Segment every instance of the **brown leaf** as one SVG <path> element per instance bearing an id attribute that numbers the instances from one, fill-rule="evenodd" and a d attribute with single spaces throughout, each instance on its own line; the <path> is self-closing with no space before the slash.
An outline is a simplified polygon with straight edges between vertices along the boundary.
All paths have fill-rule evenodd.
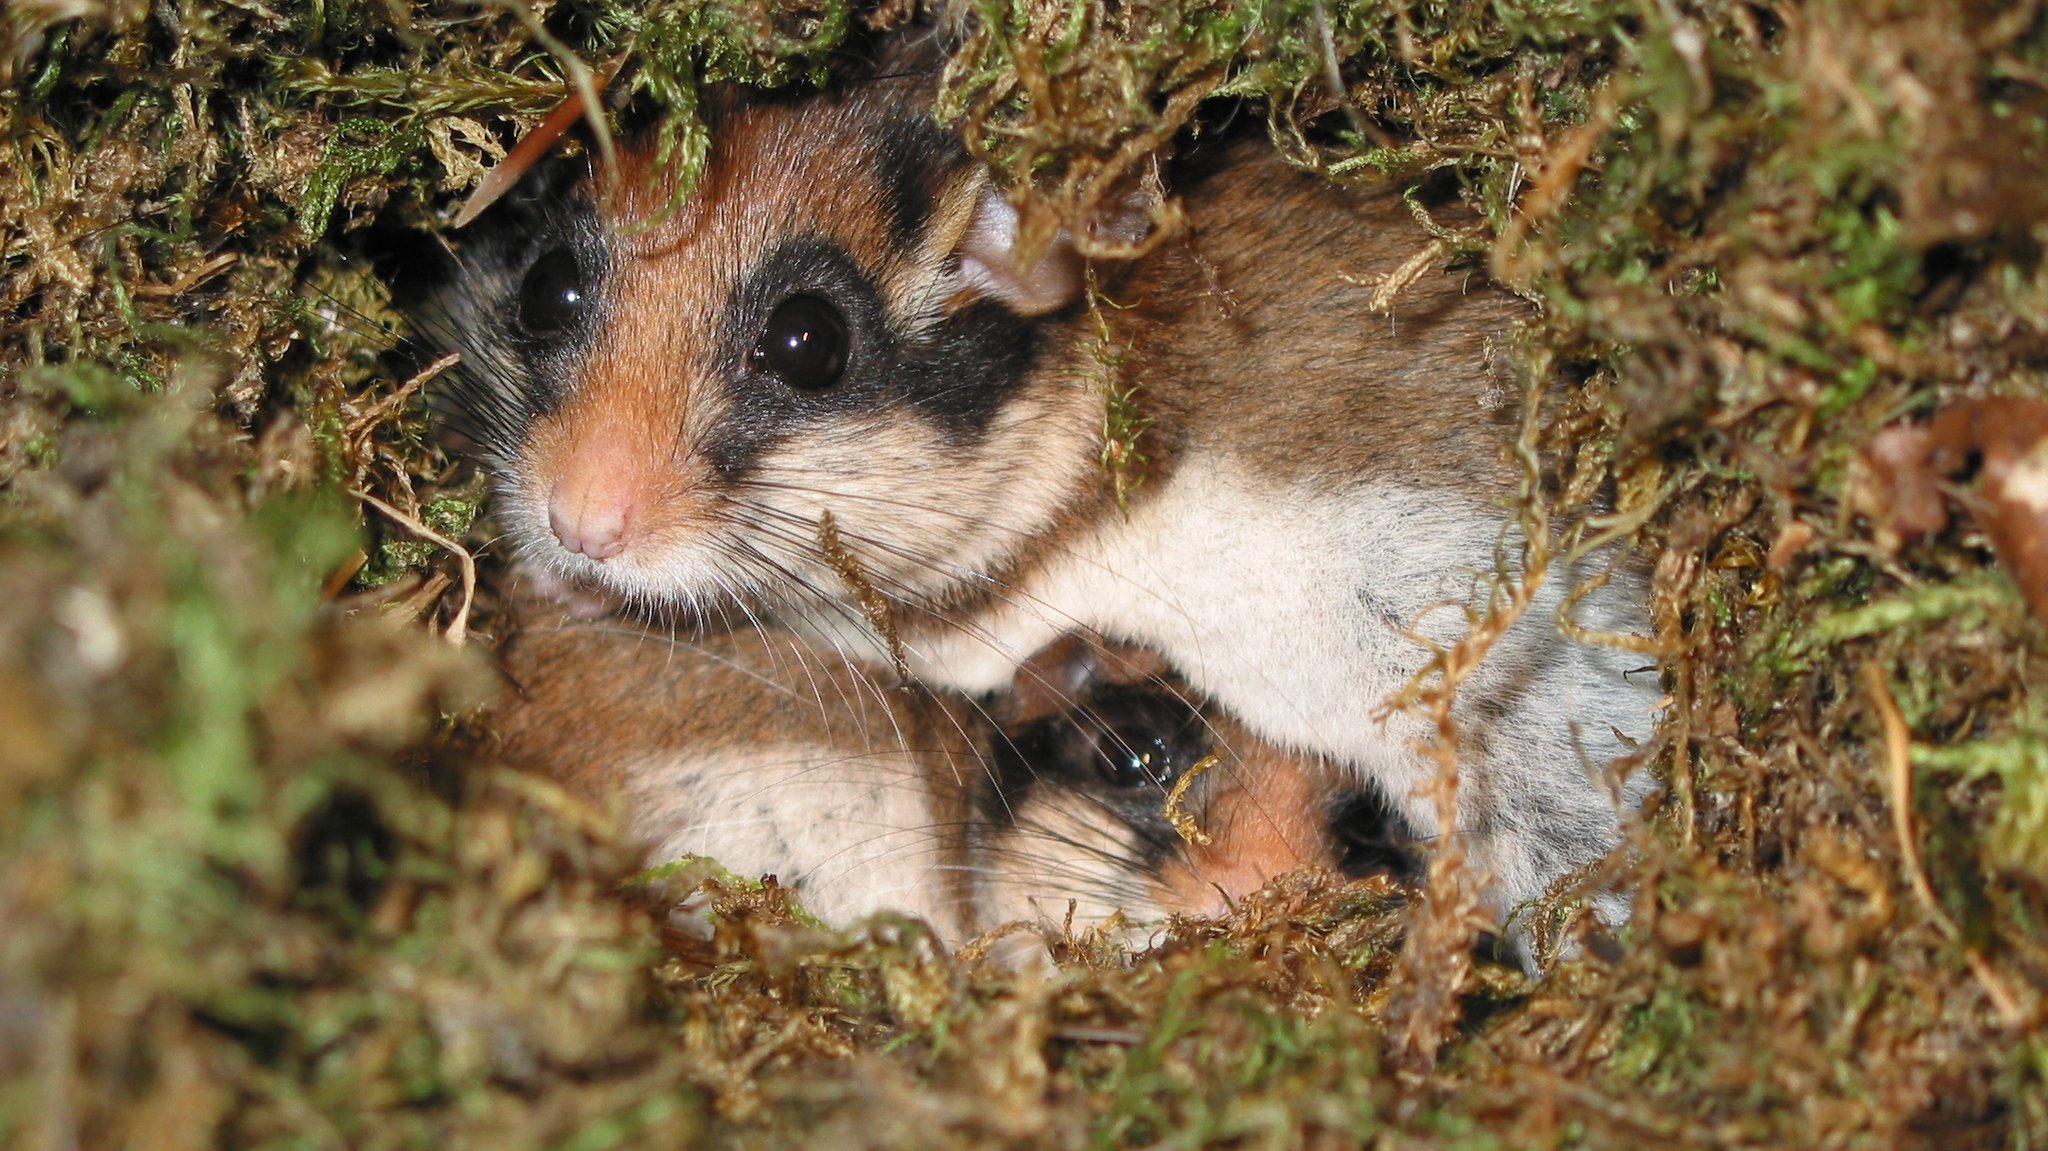
<path id="1" fill-rule="evenodd" d="M 1881 546 L 1896 547 L 1904 537 L 1924 536 L 1947 526 L 1949 511 L 1944 494 L 1970 513 L 1991 539 L 1994 552 L 2009 571 L 2036 616 L 2048 623 L 2048 403 L 2030 398 L 1992 397 L 1959 401 L 1943 409 L 1927 426 L 1899 425 L 1877 432 L 1859 453 L 1848 499 L 1853 510 L 1873 520 Z"/>
<path id="2" fill-rule="evenodd" d="M 1928 464 L 1934 441 L 1926 428 L 1915 425 L 1899 425 L 1878 431 L 1858 454 L 1856 474 L 1851 483 L 1849 498 L 1851 509 L 1870 518 L 1878 530 L 1880 544 L 1895 549 L 1903 538 L 1923 536 L 1943 529 L 1949 521 L 1946 506 L 1937 485 L 1939 477 Z"/>
<path id="3" fill-rule="evenodd" d="M 1930 429 L 1935 446 L 1931 464 L 1942 471 L 1960 470 L 1977 460 L 1976 489 L 1959 498 L 1988 533 L 2000 561 L 2008 568 L 2036 617 L 2048 623 L 2048 403 L 2032 399 L 1997 397 L 1954 404 L 1936 417 Z"/>

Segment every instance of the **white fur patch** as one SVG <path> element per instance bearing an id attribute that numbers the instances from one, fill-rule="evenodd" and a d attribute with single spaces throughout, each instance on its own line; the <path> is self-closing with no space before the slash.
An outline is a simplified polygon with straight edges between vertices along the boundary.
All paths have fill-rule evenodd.
<path id="1" fill-rule="evenodd" d="M 1381 788 L 1422 837 L 1437 833 L 1427 788 L 1435 768 L 1415 748 L 1429 730 L 1413 715 L 1381 716 L 1382 704 L 1428 662 L 1429 653 L 1406 629 L 1446 644 L 1465 634 L 1464 605 L 1482 598 L 1507 513 L 1450 494 L 1388 483 L 1284 491 L 1217 456 L 1183 460 L 1168 483 L 1045 568 L 1004 607 L 910 651 L 914 669 L 931 682 L 970 692 L 1001 690 L 1020 660 L 1075 625 L 1157 649 L 1192 683 L 1269 741 L 1336 759 Z M 1621 813 L 1648 793 L 1648 778 L 1630 779 L 1618 803 L 1597 773 L 1627 748 L 1612 733 L 1646 737 L 1656 690 L 1654 675 L 1624 676 L 1643 656 L 1570 642 L 1554 625 L 1555 608 L 1580 573 L 1554 570 L 1528 614 L 1500 640 L 1460 694 L 1458 714 L 1463 744 L 1460 823 L 1475 865 L 1491 874 L 1494 903 L 1503 911 L 1540 895 L 1551 882 L 1600 856 L 1618 842 Z M 1581 623 L 1596 630 L 1631 631 L 1644 625 L 1641 588 L 1621 578 L 1579 604 Z"/>
<path id="2" fill-rule="evenodd" d="M 1016 826 L 985 830 L 976 854 L 975 883 L 976 912 L 984 929 L 1019 920 L 1045 925 L 1063 924 L 1071 908 L 1075 930 L 1098 927 L 1120 913 L 1134 925 L 1163 919 L 1165 913 L 1148 890 L 1147 877 L 1133 864 L 1137 850 L 1128 826 L 1100 807 L 1064 794 L 1046 798 L 1033 793 L 1015 812 Z"/>
<path id="3" fill-rule="evenodd" d="M 961 939 L 962 911 L 949 896 L 947 848 L 934 817 L 929 789 L 912 755 L 840 756 L 823 747 L 783 746 L 696 755 L 671 755 L 627 767 L 635 830 L 652 843 L 648 860 L 661 863 L 685 855 L 709 856 L 742 878 L 774 874 L 782 884 L 796 889 L 805 908 L 828 922 L 844 925 L 886 909 L 923 917 L 950 941 Z"/>

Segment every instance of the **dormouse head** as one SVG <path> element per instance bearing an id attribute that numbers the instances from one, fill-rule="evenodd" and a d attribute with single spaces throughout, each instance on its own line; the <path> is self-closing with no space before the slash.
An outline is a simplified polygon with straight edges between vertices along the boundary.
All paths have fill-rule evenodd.
<path id="1" fill-rule="evenodd" d="M 1024 715 L 1006 717 L 988 758 L 990 770 L 971 792 L 977 911 L 986 927 L 1012 920 L 1062 921 L 1072 900 L 1077 922 L 1093 926 L 1119 913 L 1131 924 L 1153 923 L 1170 915 L 1216 916 L 1282 874 L 1311 868 L 1351 876 L 1412 877 L 1416 871 L 1415 846 L 1386 799 L 1332 763 L 1260 740 L 1228 716 L 1194 701 L 1156 660 L 1067 637 L 1021 667 L 1014 698 L 1025 701 Z M 1052 703 L 1034 707 L 1029 701 L 1049 684 Z"/>
<path id="2" fill-rule="evenodd" d="M 804 98 L 721 95 L 706 112 L 713 146 L 699 182 L 678 205 L 651 148 L 622 148 L 616 166 L 494 209 L 485 235 L 457 240 L 460 275 L 435 308 L 465 355 L 460 404 L 501 495 L 500 518 L 522 553 L 551 571 L 644 603 L 693 604 L 721 594 L 756 600 L 845 599 L 845 569 L 821 543 L 826 527 L 877 590 L 904 600 L 943 594 L 1008 561 L 1089 484 L 1101 408 L 1063 333 L 1079 309 L 1085 268 L 1064 238 L 1021 267 L 1015 211 L 953 136 L 931 120 L 927 79 L 883 78 Z"/>

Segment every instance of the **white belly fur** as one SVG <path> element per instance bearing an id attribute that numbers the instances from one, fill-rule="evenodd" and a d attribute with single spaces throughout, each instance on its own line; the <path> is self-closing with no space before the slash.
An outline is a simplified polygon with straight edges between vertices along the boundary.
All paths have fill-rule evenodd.
<path id="1" fill-rule="evenodd" d="M 1418 835 L 1438 831 L 1426 787 L 1435 769 L 1415 748 L 1429 730 L 1417 717 L 1381 715 L 1383 703 L 1427 663 L 1430 654 L 1404 628 L 1447 644 L 1467 630 L 1462 605 L 1482 601 L 1508 513 L 1444 493 L 1382 482 L 1343 488 L 1278 490 L 1221 458 L 1184 460 L 1171 482 L 1040 570 L 1000 608 L 910 649 L 913 670 L 930 682 L 973 693 L 1007 688 L 1017 662 L 1076 625 L 1158 650 L 1197 688 L 1269 740 L 1345 763 L 1397 803 Z M 1461 757 L 1460 830 L 1502 913 L 1538 896 L 1557 878 L 1599 857 L 1617 843 L 1621 808 L 1633 809 L 1651 785 L 1640 772 L 1616 796 L 1603 778 L 1607 763 L 1627 749 L 1612 732 L 1644 738 L 1657 685 L 1640 655 L 1571 642 L 1554 625 L 1556 605 L 1582 573 L 1553 570 L 1527 615 L 1498 642 L 1458 698 Z M 1644 626 L 1641 589 L 1620 579 L 1577 605 L 1578 622 L 1593 630 L 1634 631 Z"/>

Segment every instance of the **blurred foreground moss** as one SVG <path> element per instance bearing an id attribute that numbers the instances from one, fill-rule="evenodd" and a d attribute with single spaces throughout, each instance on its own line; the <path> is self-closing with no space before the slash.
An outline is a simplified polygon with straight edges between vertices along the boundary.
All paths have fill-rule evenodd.
<path id="1" fill-rule="evenodd" d="M 1432 1068 L 1403 1062 L 1386 1038 L 1403 899 L 1292 876 L 1219 923 L 1178 923 L 1137 959 L 1098 939 L 1053 939 L 1050 972 L 1032 976 L 946 954 L 914 923 L 821 930 L 778 888 L 695 872 L 636 877 L 606 818 L 533 779 L 445 763 L 445 737 L 491 693 L 486 655 L 441 642 L 461 586 L 447 552 L 351 497 L 361 491 L 492 556 L 474 478 L 443 455 L 393 350 L 405 337 L 355 248 L 364 227 L 433 224 L 586 64 L 651 109 L 676 165 L 701 158 L 700 82 L 815 83 L 911 7 L 751 1 L 251 5 L 181 1 L 76 8 L 15 4 L 0 14 L 0 315 L 0 1146 L 883 1146 L 2038 1146 L 2048 1135 L 2045 634 L 1968 514 L 1927 539 L 1885 539 L 1851 509 L 1856 455 L 1876 429 L 1982 394 L 2048 398 L 2048 21 L 2041 4 L 1798 2 L 955 4 L 937 13 L 961 34 L 940 108 L 1019 188 L 1037 228 L 1076 218 L 1158 142 L 1259 119 L 1287 154 L 1340 180 L 1451 176 L 1485 225 L 1439 237 L 1541 307 L 1521 343 L 1532 377 L 1557 378 L 1544 434 L 1562 546 L 1626 537 L 1652 560 L 1669 708 L 1659 762 L 1670 795 L 1634 843 L 1638 910 L 1630 929 L 1532 987 L 1483 964 L 1453 988 L 1461 1017 Z M 717 911 L 708 937 L 669 923 L 664 908 L 701 884 Z"/>
<path id="2" fill-rule="evenodd" d="M 421 742 L 436 711 L 473 707 L 491 683 L 483 661 L 404 623 L 347 614 L 321 596 L 320 581 L 358 545 L 353 506 L 336 495 L 293 490 L 247 501 L 240 476 L 272 466 L 208 411 L 205 379 L 175 378 L 165 394 L 136 401 L 124 417 L 72 425 L 63 445 L 67 472 L 24 477 L 0 558 L 0 701 L 10 725 L 0 793 L 0 919 L 0 994 L 9 1080 L 0 1126 L 10 1146 L 255 1145 L 323 1130 L 350 1147 L 418 1142 L 459 1113 L 511 1124 L 505 1105 L 552 1079 L 647 1058 L 650 936 L 633 909 L 603 898 L 624 859 L 562 797 L 468 780 L 469 801 L 454 807 L 400 751 Z M 592 1117 L 573 1109 L 518 1121 L 540 1143 Z"/>

